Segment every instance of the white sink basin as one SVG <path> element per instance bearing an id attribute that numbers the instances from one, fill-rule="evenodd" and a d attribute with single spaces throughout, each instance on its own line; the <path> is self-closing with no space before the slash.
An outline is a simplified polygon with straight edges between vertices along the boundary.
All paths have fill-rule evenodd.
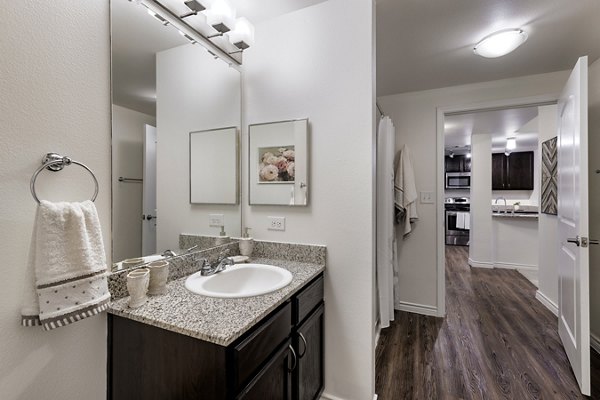
<path id="1" fill-rule="evenodd" d="M 274 266 L 262 264 L 238 264 L 238 265 L 227 267 L 226 270 L 210 276 L 203 276 L 198 272 L 188 277 L 185 282 L 185 288 L 194 293 L 206 296 L 225 298 L 239 298 L 256 296 L 273 292 L 287 286 L 292 280 L 292 274 L 288 271 L 282 268 Z"/>

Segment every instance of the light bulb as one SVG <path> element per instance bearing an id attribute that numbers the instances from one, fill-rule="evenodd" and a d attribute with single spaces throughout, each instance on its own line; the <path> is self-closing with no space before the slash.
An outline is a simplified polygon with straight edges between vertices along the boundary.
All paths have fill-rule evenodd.
<path id="1" fill-rule="evenodd" d="M 235 28 L 231 31 L 228 34 L 230 42 L 240 49 L 242 50 L 246 49 L 250 47 L 254 44 L 254 27 L 246 18 L 242 17 L 236 20 Z"/>
<path id="2" fill-rule="evenodd" d="M 206 15 L 208 24 L 221 33 L 229 32 L 235 25 L 235 11 L 231 5 L 225 0 L 215 0 L 212 4 L 206 11 Z"/>

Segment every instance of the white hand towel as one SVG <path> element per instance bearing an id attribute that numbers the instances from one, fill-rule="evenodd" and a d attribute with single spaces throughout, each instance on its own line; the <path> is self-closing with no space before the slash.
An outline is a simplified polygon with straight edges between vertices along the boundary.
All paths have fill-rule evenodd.
<path id="1" fill-rule="evenodd" d="M 465 213 L 463 212 L 457 212 L 456 215 L 456 228 L 461 229 L 465 229 Z"/>
<path id="2" fill-rule="evenodd" d="M 397 212 L 397 222 L 404 220 L 404 230 L 403 234 L 406 235 L 410 233 L 412 229 L 411 223 L 413 223 L 418 219 L 417 208 L 417 197 L 418 197 L 411 153 L 407 145 L 404 145 L 400 151 L 397 163 L 395 175 L 395 205 Z"/>
<path id="3" fill-rule="evenodd" d="M 106 262 L 101 230 L 96 208 L 93 202 L 87 201 L 80 203 L 53 203 L 46 201 L 41 201 L 36 214 L 28 265 L 29 280 L 31 284 L 26 292 L 22 312 L 22 325 L 27 326 L 42 325 L 45 330 L 50 330 L 97 314 L 107 309 L 110 298 L 107 283 Z"/>
<path id="4" fill-rule="evenodd" d="M 469 230 L 470 230 L 470 213 L 465 213 L 465 216 L 464 229 Z"/>

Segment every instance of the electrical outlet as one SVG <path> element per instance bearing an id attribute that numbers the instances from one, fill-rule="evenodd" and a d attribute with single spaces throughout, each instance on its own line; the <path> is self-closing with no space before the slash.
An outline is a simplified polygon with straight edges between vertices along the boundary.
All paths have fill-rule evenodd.
<path id="1" fill-rule="evenodd" d="M 277 217 L 269 216 L 268 219 L 269 223 L 268 228 L 270 230 L 274 230 L 285 231 L 285 217 Z"/>
<path id="2" fill-rule="evenodd" d="M 209 214 L 209 226 L 216 227 L 224 226 L 224 214 Z"/>
<path id="3" fill-rule="evenodd" d="M 423 204 L 433 204 L 434 202 L 435 194 L 432 192 L 420 192 L 420 203 Z"/>

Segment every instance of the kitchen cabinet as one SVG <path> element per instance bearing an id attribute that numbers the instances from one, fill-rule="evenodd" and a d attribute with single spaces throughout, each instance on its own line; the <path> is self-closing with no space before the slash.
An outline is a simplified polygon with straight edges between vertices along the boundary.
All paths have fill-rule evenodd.
<path id="1" fill-rule="evenodd" d="M 323 338 L 324 323 L 323 278 L 322 274 L 310 282 L 227 347 L 115 315 L 108 314 L 108 399 L 116 400 L 127 399 L 159 400 L 165 399 L 244 400 L 267 399 L 280 400 L 316 400 L 321 395 L 324 383 Z"/>
<path id="2" fill-rule="evenodd" d="M 445 156 L 445 172 L 471 172 L 471 158 L 469 158 L 465 155 L 456 155 L 453 157 Z"/>
<path id="3" fill-rule="evenodd" d="M 507 156 L 503 153 L 492 154 L 492 190 L 533 190 L 534 186 L 534 154 L 532 150 L 525 152 L 514 152 Z"/>

